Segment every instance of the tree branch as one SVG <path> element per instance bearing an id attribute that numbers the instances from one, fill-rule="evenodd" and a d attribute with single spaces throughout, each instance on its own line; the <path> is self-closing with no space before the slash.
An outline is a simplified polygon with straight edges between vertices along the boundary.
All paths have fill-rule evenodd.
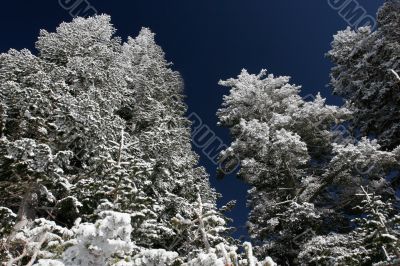
<path id="1" fill-rule="evenodd" d="M 27 255 L 27 248 L 25 244 L 23 251 L 20 256 L 19 256 L 16 258 L 12 258 L 8 261 L 7 266 L 11 266 L 16 265 L 14 264 L 23 258 Z"/>
<path id="2" fill-rule="evenodd" d="M 38 243 L 34 249 L 34 252 L 31 258 L 31 259 L 26 266 L 32 266 L 33 264 L 36 260 L 38 253 L 40 250 L 42 246 L 47 239 L 47 232 L 45 232 L 40 238 Z"/>
<path id="3" fill-rule="evenodd" d="M 395 76 L 400 83 L 400 76 L 399 75 L 395 70 L 391 69 L 390 70 Z"/>

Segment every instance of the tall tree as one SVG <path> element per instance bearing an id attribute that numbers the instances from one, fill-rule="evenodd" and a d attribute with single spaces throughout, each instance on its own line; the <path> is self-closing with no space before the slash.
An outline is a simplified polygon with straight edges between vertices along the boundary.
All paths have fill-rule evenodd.
<path id="1" fill-rule="evenodd" d="M 259 75 L 251 75 L 244 70 L 237 78 L 219 82 L 221 85 L 231 87 L 230 94 L 224 97 L 223 108 L 219 110 L 220 124 L 229 128 L 234 139 L 230 147 L 221 153 L 221 158 L 237 156 L 241 161 L 241 168 L 239 174 L 252 187 L 248 195 L 250 211 L 248 226 L 250 235 L 253 238 L 257 255 L 262 256 L 270 255 L 279 263 L 299 264 L 309 262 L 299 259 L 307 242 L 317 238 L 328 239 L 329 233 L 336 232 L 347 234 L 354 230 L 353 218 L 365 215 L 354 207 L 360 206 L 360 200 L 353 195 L 360 193 L 360 185 L 366 185 L 373 192 L 393 200 L 395 195 L 387 176 L 399 167 L 398 149 L 390 152 L 382 151 L 380 145 L 374 140 L 363 139 L 359 141 L 351 137 L 345 130 L 345 121 L 352 117 L 347 109 L 327 105 L 319 94 L 311 101 L 306 101 L 299 96 L 299 87 L 289 84 L 289 77 L 266 76 L 266 71 L 262 71 Z"/>
<path id="2" fill-rule="evenodd" d="M 388 0 L 380 10 L 377 17 L 378 29 L 372 33 L 370 27 L 360 28 L 355 31 L 348 28 L 334 36 L 331 51 L 327 54 L 334 64 L 331 74 L 331 82 L 335 94 L 341 96 L 348 101 L 348 106 L 354 113 L 353 121 L 354 131 L 360 130 L 363 136 L 375 136 L 384 149 L 392 149 L 400 145 L 400 80 L 398 76 L 400 69 L 400 0 Z"/>
<path id="3" fill-rule="evenodd" d="M 266 76 L 266 71 L 262 71 L 259 75 L 250 75 L 244 69 L 238 78 L 220 82 L 223 86 L 231 87 L 230 94 L 224 97 L 223 107 L 218 113 L 221 125 L 229 127 L 234 140 L 231 146 L 220 155 L 223 157 L 236 156 L 241 159 L 241 169 L 239 175 L 253 187 L 249 192 L 249 205 L 251 209 L 249 220 L 249 234 L 255 240 L 257 253 L 262 256 L 271 255 L 278 259 L 278 263 L 293 262 L 300 248 L 292 241 L 297 237 L 309 229 L 320 230 L 324 215 L 323 211 L 316 207 L 314 199 L 318 196 L 324 181 L 321 175 L 323 168 L 330 161 L 332 148 L 330 128 L 335 122 L 339 122 L 348 116 L 349 112 L 345 109 L 325 105 L 324 100 L 319 95 L 312 101 L 306 102 L 299 95 L 299 87 L 289 84 L 289 77 L 275 77 L 271 75 Z"/>
<path id="4" fill-rule="evenodd" d="M 76 18 L 70 23 L 62 23 L 55 32 L 42 31 L 36 44 L 38 56 L 26 50 L 18 51 L 13 50 L 0 56 L 1 109 L 0 182 L 0 214 L 4 219 L 4 239 L 13 239 L 14 235 L 27 227 L 35 229 L 35 221 L 42 218 L 70 229 L 78 217 L 85 222 L 100 223 L 101 214 L 109 212 L 126 213 L 131 217 L 132 230 L 131 239 L 141 249 L 163 249 L 177 252 L 183 257 L 209 249 L 190 230 L 182 228 L 176 221 L 197 220 L 203 224 L 210 245 L 229 242 L 224 238 L 228 230 L 224 217 L 216 207 L 217 193 L 211 188 L 204 168 L 198 166 L 198 156 L 192 151 L 189 120 L 185 116 L 186 108 L 183 102 L 183 83 L 179 74 L 171 69 L 161 48 L 156 45 L 153 32 L 143 28 L 138 36 L 122 43 L 120 37 L 114 37 L 115 29 L 106 15 L 87 18 Z M 9 256 L 20 257 L 25 243 L 19 242 L 21 247 L 7 246 Z M 40 247 L 45 247 L 51 239 L 44 239 Z M 206 230 L 208 226 L 215 226 L 214 230 Z M 199 219 L 199 201 L 202 207 Z M 28 252 L 25 257 L 34 256 Z M 199 222 L 193 228 L 199 228 Z"/>

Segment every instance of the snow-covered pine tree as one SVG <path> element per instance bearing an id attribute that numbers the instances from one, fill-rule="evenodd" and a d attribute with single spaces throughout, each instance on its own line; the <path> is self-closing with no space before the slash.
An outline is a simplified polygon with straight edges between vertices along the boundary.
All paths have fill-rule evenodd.
<path id="1" fill-rule="evenodd" d="M 321 175 L 324 167 L 330 160 L 332 151 L 330 127 L 335 123 L 339 123 L 348 117 L 349 113 L 346 109 L 325 105 L 324 100 L 319 95 L 312 101 L 306 102 L 299 95 L 299 87 L 289 84 L 289 77 L 275 77 L 271 75 L 266 76 L 266 71 L 262 71 L 259 75 L 252 75 L 244 70 L 237 78 L 219 82 L 224 86 L 231 87 L 230 94 L 224 97 L 223 108 L 218 111 L 221 126 L 229 127 L 234 141 L 228 149 L 222 152 L 222 158 L 236 156 L 241 159 L 241 168 L 239 175 L 252 187 L 249 193 L 249 205 L 251 209 L 248 226 L 250 235 L 255 241 L 257 255 L 264 257 L 268 255 L 276 258 L 278 263 L 293 263 L 300 249 L 298 236 L 304 236 L 303 242 L 308 236 L 303 233 L 313 230 L 320 234 L 328 215 L 317 205 L 314 199 L 326 191 L 322 189 L 324 180 Z"/>
<path id="2" fill-rule="evenodd" d="M 9 244 L 15 233 L 33 229 L 40 219 L 69 228 L 79 216 L 84 222 L 101 223 L 104 212 L 128 213 L 131 218 L 132 229 L 131 239 L 139 247 L 130 254 L 148 249 L 161 249 L 178 252 L 181 258 L 207 250 L 201 234 L 193 234 L 203 223 L 210 246 L 227 242 L 224 237 L 227 231 L 225 219 L 216 208 L 217 193 L 211 188 L 205 170 L 198 166 L 198 157 L 191 149 L 190 122 L 185 117 L 186 108 L 182 96 L 183 84 L 179 74 L 171 69 L 160 47 L 156 45 L 153 32 L 144 28 L 138 36 L 122 43 L 120 37 L 114 37 L 115 30 L 107 15 L 85 18 L 76 18 L 70 23 L 62 23 L 53 34 L 42 30 L 37 44 L 38 56 L 26 50 L 20 52 L 13 50 L 0 56 L 1 110 L 1 145 L 0 214 L 4 219 L 1 232 L 4 242 Z M 24 240 L 17 245 L 5 247 L 11 257 L 25 260 L 42 258 L 36 252 L 24 253 Z M 45 247 L 51 240 L 39 237 L 40 247 Z M 47 253 L 50 257 L 62 254 L 66 246 L 61 244 L 57 254 Z M 187 228 L 183 221 L 195 221 L 192 228 Z M 70 240 L 71 235 L 65 238 L 59 236 L 59 240 Z"/>
<path id="3" fill-rule="evenodd" d="M 39 59 L 26 50 L 19 52 L 11 49 L 8 54 L 2 54 L 0 58 L 1 102 L 2 108 L 1 121 L 2 119 L 0 158 L 0 170 L 1 174 L 0 181 L 0 205 L 8 217 L 15 217 L 11 220 L 6 219 L 1 221 L 1 226 L 8 229 L 8 234 L 2 235 L 1 256 L 2 261 L 19 256 L 18 253 L 22 253 L 32 237 L 41 237 L 34 232 L 28 233 L 29 237 L 24 240 L 17 237 L 18 231 L 33 229 L 35 219 L 45 217 L 54 217 L 50 220 L 56 219 L 61 212 L 61 201 L 71 201 L 70 214 L 76 218 L 76 202 L 74 198 L 69 196 L 71 185 L 67 172 L 73 153 L 64 148 L 52 149 L 51 137 L 53 132 L 50 118 L 54 113 L 52 106 L 52 97 L 56 95 L 49 89 L 52 85 L 51 74 L 43 71 L 45 67 Z M 32 255 L 32 250 L 27 250 L 25 255 Z M 35 232 L 42 234 L 39 229 Z"/>
<path id="4" fill-rule="evenodd" d="M 400 104 L 400 81 L 398 77 L 400 70 L 400 0 L 387 0 L 383 7 L 379 11 L 377 19 L 378 27 L 374 33 L 367 27 L 354 31 L 349 28 L 338 33 L 334 38 L 331 51 L 327 54 L 334 64 L 331 74 L 331 82 L 335 94 L 341 96 L 348 101 L 348 107 L 354 111 L 353 124 L 355 133 L 360 129 L 363 136 L 375 136 L 384 149 L 392 149 L 400 145 Z"/>
<path id="5" fill-rule="evenodd" d="M 303 249 L 299 256 L 300 263 L 312 265 L 397 265 L 400 255 L 400 243 L 399 239 L 400 235 L 400 217 L 398 211 L 389 200 L 382 201 L 382 197 L 373 193 L 369 193 L 362 185 L 359 194 L 353 195 L 361 198 L 361 205 L 355 207 L 362 215 L 352 221 L 357 225 L 356 229 L 346 234 L 342 234 L 332 233 L 326 236 L 319 236 L 314 238 L 304 245 Z"/>
<path id="6" fill-rule="evenodd" d="M 361 186 L 362 193 L 358 195 L 363 197 L 362 205 L 357 207 L 367 216 L 355 219 L 355 221 L 359 226 L 355 232 L 363 237 L 363 243 L 368 253 L 370 261 L 377 262 L 390 262 L 397 259 L 400 259 L 400 217 L 399 213 L 390 201 L 382 202 L 382 196 L 372 193 L 370 194 L 365 188 Z"/>
<path id="7" fill-rule="evenodd" d="M 345 263 L 348 258 L 354 264 L 378 262 L 380 258 L 386 260 L 392 255 L 385 256 L 382 250 L 382 242 L 377 249 L 374 243 L 381 241 L 382 237 L 374 237 L 368 234 L 368 226 L 383 224 L 376 221 L 376 215 L 371 215 L 371 207 L 367 208 L 368 204 L 362 204 L 365 208 L 358 208 L 360 212 L 354 211 L 354 206 L 361 205 L 353 195 L 360 192 L 359 186 L 367 186 L 372 194 L 369 205 L 378 205 L 385 206 L 379 215 L 382 219 L 399 212 L 398 198 L 396 194 L 400 190 L 399 173 L 399 111 L 399 51 L 400 0 L 388 0 L 379 11 L 377 19 L 378 25 L 377 31 L 373 32 L 368 28 L 361 28 L 354 31 L 349 28 L 338 33 L 334 38 L 332 49 L 328 54 L 335 65 L 331 73 L 331 81 L 335 94 L 343 97 L 348 101 L 346 105 L 354 114 L 351 120 L 351 131 L 353 139 L 358 139 L 359 135 L 366 136 L 352 145 L 335 145 L 335 156 L 330 163 L 325 174 L 326 179 L 342 189 L 339 199 L 342 211 L 348 215 L 355 217 L 354 221 L 363 221 L 355 226 L 356 230 L 352 230 L 346 235 L 332 235 L 320 239 L 316 238 L 305 245 L 306 252 L 301 254 L 324 255 L 323 249 L 329 246 L 332 253 L 326 254 L 333 261 Z M 349 245 L 339 245 L 346 238 Z M 396 227 L 394 232 L 400 233 Z"/>
<path id="8" fill-rule="evenodd" d="M 185 242 L 188 238 L 182 231 L 178 234 L 170 229 L 177 224 L 171 224 L 172 219 L 177 222 L 176 217 L 192 220 L 196 218 L 196 208 L 197 196 L 200 192 L 206 211 L 216 211 L 215 202 L 217 195 L 209 186 L 208 177 L 203 168 L 197 167 L 198 157 L 191 151 L 189 122 L 184 116 L 187 109 L 183 103 L 182 89 L 183 85 L 179 74 L 169 69 L 169 64 L 165 61 L 163 51 L 154 43 L 154 34 L 144 28 L 136 39 L 131 39 L 123 46 L 122 61 L 131 79 L 128 83 L 135 91 L 135 102 L 127 103 L 125 108 L 133 110 L 131 116 L 127 116 L 127 122 L 130 127 L 126 129 L 137 138 L 138 147 L 143 153 L 138 158 L 151 163 L 146 179 L 142 185 L 145 192 L 156 199 L 152 218 L 143 224 L 140 234 L 144 241 L 150 242 L 151 247 L 168 249 L 172 248 L 184 255 L 193 250 L 193 245 Z M 218 234 L 224 234 L 221 230 Z M 157 239 L 151 240 L 152 237 Z"/>

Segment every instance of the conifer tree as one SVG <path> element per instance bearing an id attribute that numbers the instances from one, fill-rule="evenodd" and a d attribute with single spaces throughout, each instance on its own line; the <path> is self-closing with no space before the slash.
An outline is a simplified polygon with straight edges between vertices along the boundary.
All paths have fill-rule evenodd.
<path id="1" fill-rule="evenodd" d="M 236 156 L 241 159 L 241 168 L 239 174 L 252 187 L 249 192 L 248 202 L 251 209 L 248 225 L 249 232 L 254 241 L 256 254 L 261 257 L 272 256 L 279 263 L 300 264 L 299 257 L 307 242 L 316 239 L 329 239 L 329 233 L 336 232 L 345 234 L 350 233 L 354 218 L 361 214 L 354 208 L 361 203 L 353 196 L 358 192 L 361 185 L 367 184 L 373 192 L 392 199 L 394 195 L 389 182 L 386 178 L 394 169 L 399 168 L 397 151 L 382 151 L 380 145 L 374 140 L 363 139 L 358 142 L 338 130 L 351 115 L 348 109 L 325 105 L 324 100 L 318 95 L 311 101 L 306 101 L 299 96 L 299 88 L 288 83 L 289 77 L 265 76 L 265 70 L 258 75 L 251 75 L 243 70 L 238 78 L 220 82 L 221 85 L 231 87 L 230 94 L 224 98 L 223 108 L 218 113 L 222 125 L 230 128 L 234 140 L 229 148 L 221 153 L 221 157 Z"/>
<path id="2" fill-rule="evenodd" d="M 237 79 L 219 82 L 224 86 L 231 87 L 230 95 L 224 97 L 223 107 L 218 113 L 221 125 L 229 127 L 234 140 L 230 147 L 221 153 L 222 157 L 236 156 L 241 159 L 241 169 L 239 175 L 253 187 L 249 192 L 249 205 L 251 209 L 248 226 L 250 235 L 256 243 L 257 256 L 274 256 L 278 263 L 293 263 L 299 251 L 299 246 L 292 241 L 298 236 L 309 230 L 321 231 L 323 221 L 326 214 L 316 204 L 315 198 L 324 192 L 322 173 L 325 166 L 331 158 L 332 148 L 330 129 L 333 123 L 338 123 L 348 117 L 349 113 L 346 109 L 325 105 L 324 100 L 319 95 L 311 102 L 304 101 L 299 95 L 299 87 L 289 84 L 289 77 L 275 77 L 271 75 L 266 76 L 266 71 L 262 71 L 259 75 L 250 75 L 244 69 Z"/>
<path id="3" fill-rule="evenodd" d="M 189 120 L 185 117 L 186 108 L 183 102 L 183 83 L 179 74 L 171 69 L 162 50 L 155 42 L 155 35 L 148 29 L 142 29 L 137 38 L 130 38 L 124 43 L 117 37 L 109 16 L 103 15 L 89 18 L 76 18 L 70 23 L 63 23 L 52 33 L 42 30 L 36 45 L 39 54 L 35 55 L 26 50 L 18 51 L 13 50 L 0 56 L 1 109 L 0 178 L 0 210 L 2 229 L 2 254 L 11 262 L 15 259 L 23 261 L 54 258 L 57 263 L 69 263 L 70 259 L 60 260 L 61 254 L 72 254 L 65 243 L 77 239 L 78 243 L 73 254 L 86 254 L 80 241 L 90 237 L 70 230 L 78 218 L 85 224 L 102 225 L 105 213 L 125 213 L 130 219 L 129 239 L 138 247 L 128 251 L 127 258 L 133 258 L 138 253 L 153 249 L 167 252 L 177 252 L 182 260 L 210 249 L 193 230 L 205 233 L 209 245 L 228 243 L 226 219 L 216 207 L 217 193 L 211 188 L 204 168 L 198 166 L 198 156 L 192 151 Z M 110 246 L 99 258 L 81 263 L 110 264 L 109 259 L 114 256 Z M 37 249 L 49 251 L 48 244 L 56 244 L 51 239 L 58 235 L 57 252 L 36 252 Z M 180 222 L 197 220 L 189 229 Z M 34 238 L 37 244 L 31 248 L 25 243 Z M 42 235 L 37 223 L 48 225 Z M 98 233 L 105 238 L 99 241 L 107 241 L 107 233 Z M 118 228 L 119 221 L 109 225 Z M 61 231 L 68 232 L 64 237 Z"/>
<path id="4" fill-rule="evenodd" d="M 377 18 L 378 28 L 373 33 L 369 27 L 361 28 L 355 31 L 348 28 L 334 36 L 331 51 L 327 54 L 334 64 L 331 74 L 331 82 L 335 94 L 341 96 L 348 101 L 349 108 L 354 111 L 353 124 L 354 132 L 361 131 L 362 136 L 373 136 L 378 139 L 383 148 L 390 150 L 400 145 L 400 130 L 399 121 L 400 113 L 399 102 L 400 96 L 399 89 L 400 83 L 398 77 L 400 70 L 400 60 L 399 56 L 400 50 L 400 0 L 387 0 L 379 12 Z"/>
<path id="5" fill-rule="evenodd" d="M 362 214 L 352 221 L 358 226 L 354 230 L 346 234 L 342 234 L 332 233 L 326 236 L 319 236 L 314 238 L 304 245 L 303 249 L 299 256 L 299 262 L 314 265 L 397 265 L 400 252 L 400 244 L 399 239 L 400 233 L 399 226 L 400 216 L 390 201 L 382 201 L 382 197 L 374 193 L 369 193 L 363 186 L 355 196 L 362 197 L 360 206 L 354 207 Z"/>

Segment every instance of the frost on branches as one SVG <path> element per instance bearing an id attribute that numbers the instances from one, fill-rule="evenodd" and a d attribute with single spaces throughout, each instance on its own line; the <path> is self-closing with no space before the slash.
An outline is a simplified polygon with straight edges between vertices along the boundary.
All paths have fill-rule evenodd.
<path id="1" fill-rule="evenodd" d="M 37 56 L 27 50 L 12 50 L 0 56 L 0 219 L 0 261 L 6 265 L 118 265 L 147 265 L 150 260 L 154 265 L 178 263 L 194 258 L 199 254 L 210 253 L 217 244 L 229 245 L 234 242 L 228 235 L 227 220 L 216 207 L 217 193 L 211 188 L 205 170 L 198 166 L 198 157 L 191 149 L 190 122 L 184 117 L 186 108 L 183 102 L 183 84 L 179 73 L 171 70 L 162 50 L 155 42 L 154 35 L 149 29 L 143 28 L 136 38 L 130 38 L 125 42 L 114 36 L 115 30 L 108 16 L 103 15 L 86 19 L 77 17 L 70 23 L 62 23 L 54 33 L 42 30 L 36 44 Z"/>
<path id="2" fill-rule="evenodd" d="M 400 144 L 400 128 L 399 124 L 400 110 L 399 104 L 400 94 L 400 81 L 398 77 L 400 70 L 400 0 L 388 0 L 380 10 L 377 18 L 378 28 L 374 33 L 367 27 L 353 31 L 349 28 L 338 33 L 334 38 L 331 51 L 327 54 L 334 64 L 331 74 L 331 81 L 335 94 L 344 97 L 348 102 L 349 108 L 355 111 L 353 119 L 354 130 L 360 129 L 363 135 L 374 135 L 385 149 L 393 149 Z"/>
<path id="3" fill-rule="evenodd" d="M 258 75 L 251 75 L 244 69 L 238 78 L 220 82 L 221 85 L 231 87 L 230 94 L 224 98 L 223 108 L 218 113 L 222 125 L 230 128 L 234 141 L 228 149 L 222 152 L 222 156 L 238 156 L 242 161 L 242 166 L 239 175 L 253 187 L 249 192 L 249 205 L 251 209 L 249 220 L 249 232 L 252 238 L 259 243 L 256 248 L 258 254 L 262 256 L 271 255 L 279 258 L 278 262 L 291 261 L 298 251 L 298 247 L 293 245 L 292 240 L 298 235 L 309 229 L 320 228 L 324 213 L 320 209 L 315 207 L 312 199 L 317 196 L 324 179 L 315 173 L 320 170 L 322 164 L 326 164 L 331 147 L 329 130 L 332 123 L 345 119 L 349 114 L 348 110 L 325 105 L 324 100 L 318 95 L 313 102 L 305 102 L 299 95 L 299 87 L 289 84 L 289 77 L 275 77 L 271 75 L 267 75 L 265 69 Z"/>
<path id="4" fill-rule="evenodd" d="M 329 106 L 319 93 L 310 101 L 299 96 L 301 87 L 291 84 L 289 77 L 271 75 L 265 69 L 255 75 L 243 70 L 237 78 L 221 81 L 220 85 L 231 89 L 218 113 L 220 125 L 229 128 L 233 142 L 220 155 L 221 160 L 238 157 L 241 162 L 240 177 L 251 186 L 248 195 L 249 214 L 248 231 L 252 242 L 240 244 L 230 236 L 229 220 L 222 214 L 229 206 L 218 209 L 216 203 L 219 196 L 210 186 L 208 176 L 191 147 L 190 121 L 184 116 L 187 110 L 183 100 L 183 83 L 179 73 L 171 69 L 152 32 L 144 27 L 136 37 L 123 42 L 106 15 L 75 19 L 69 23 L 62 23 L 55 32 L 42 31 L 36 44 L 37 52 L 11 50 L 0 55 L 0 264 L 8 266 L 28 265 L 43 266 L 262 266 L 285 265 L 398 265 L 400 260 L 399 175 L 400 171 L 399 80 L 400 0 L 388 0 L 378 13 L 378 29 L 374 33 L 368 28 L 340 31 L 334 38 L 329 56 L 335 65 L 330 75 L 334 93 L 347 99 L 345 107 Z"/>
<path id="5" fill-rule="evenodd" d="M 241 159 L 241 169 L 238 175 L 253 187 L 249 190 L 248 204 L 251 209 L 248 225 L 250 235 L 256 244 L 255 249 L 257 256 L 271 255 L 278 263 L 287 264 L 331 263 L 331 259 L 318 261 L 316 255 L 323 254 L 330 246 L 335 263 L 358 262 L 357 258 L 361 257 L 368 262 L 380 262 L 382 249 L 366 249 L 366 254 L 355 248 L 362 248 L 359 233 L 362 224 L 355 224 L 355 218 L 362 217 L 369 211 L 357 208 L 362 201 L 354 195 L 361 193 L 360 185 L 366 185 L 373 192 L 383 196 L 387 200 L 395 200 L 395 194 L 387 177 L 400 167 L 398 149 L 391 152 L 382 150 L 377 141 L 364 138 L 357 142 L 350 136 L 342 136 L 338 139 L 338 132 L 332 131 L 353 117 L 348 109 L 325 105 L 325 100 L 318 94 L 313 101 L 306 101 L 299 96 L 299 87 L 289 83 L 289 78 L 268 75 L 264 69 L 259 75 L 251 75 L 244 69 L 238 78 L 220 82 L 220 84 L 231 88 L 230 94 L 224 97 L 223 107 L 219 111 L 220 124 L 229 128 L 233 138 L 231 146 L 221 153 L 221 158 L 235 156 Z M 338 245 L 343 238 L 354 238 L 352 248 Z M 343 256 L 345 248 L 349 251 L 346 258 L 341 261 L 338 256 Z M 398 252 L 398 248 L 395 244 L 392 253 Z M 399 233 L 399 228 L 395 227 L 393 232 Z M 392 212 L 388 217 L 395 219 Z M 320 241 L 325 243 L 321 248 Z"/>

